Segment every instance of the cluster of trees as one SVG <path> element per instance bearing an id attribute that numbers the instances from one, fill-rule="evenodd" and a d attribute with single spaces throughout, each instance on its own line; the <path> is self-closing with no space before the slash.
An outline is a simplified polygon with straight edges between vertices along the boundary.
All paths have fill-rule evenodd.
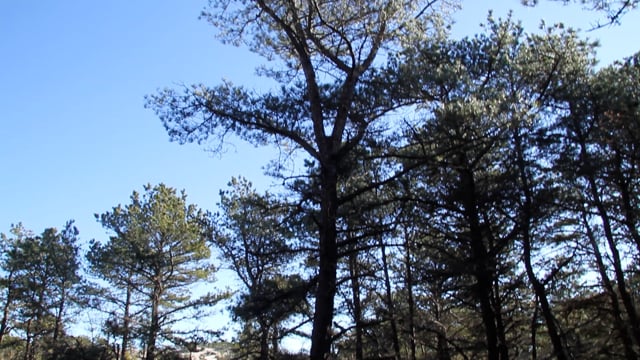
<path id="1" fill-rule="evenodd" d="M 78 232 L 72 222 L 68 222 L 62 231 L 52 228 L 45 229 L 41 235 L 36 235 L 19 224 L 11 228 L 11 237 L 1 234 L 2 257 L 0 265 L 3 272 L 1 280 L 2 292 L 2 318 L 0 322 L 0 346 L 10 349 L 6 353 L 13 355 L 22 354 L 24 359 L 32 359 L 44 349 L 54 348 L 63 337 L 65 315 L 73 302 L 75 285 L 80 281 L 77 238 Z"/>
<path id="2" fill-rule="evenodd" d="M 172 139 L 182 142 L 221 141 L 232 134 L 255 145 L 274 146 L 294 162 L 274 162 L 268 171 L 283 184 L 281 193 L 259 193 L 246 178 L 234 178 L 221 194 L 218 213 L 208 214 L 186 203 L 186 195 L 160 184 L 132 195 L 131 202 L 96 217 L 114 235 L 106 242 L 92 241 L 87 255 L 88 273 L 101 281 L 80 283 L 77 232 L 70 222 L 61 233 L 49 228 L 39 237 L 15 226 L 12 237 L 3 236 L 3 319 L 0 325 L 0 344 L 26 359 L 54 357 L 70 301 L 108 313 L 103 332 L 114 349 L 106 347 L 103 355 L 125 360 L 136 347 L 150 360 L 165 357 L 168 342 L 192 349 L 207 336 L 207 328 L 182 331 L 175 324 L 187 317 L 203 319 L 202 313 L 231 294 L 209 293 L 192 296 L 192 286 L 212 281 L 211 252 L 239 278 L 229 310 L 241 327 L 232 350 L 234 358 L 276 359 L 286 357 L 283 338 L 309 338 L 311 359 L 488 359 L 553 358 L 636 359 L 640 357 L 639 281 L 640 229 L 640 53 L 598 70 L 593 45 L 560 25 L 529 35 L 514 20 L 487 19 L 484 33 L 457 41 L 449 38 L 446 27 L 451 4 L 444 1 L 252 1 L 213 0 L 203 16 L 219 29 L 222 40 L 244 45 L 278 63 L 260 71 L 282 85 L 264 94 L 227 83 L 214 87 L 197 85 L 179 90 L 167 89 L 148 97 L 147 105 L 158 114 Z M 613 22 L 638 2 L 596 2 Z"/>
<path id="3" fill-rule="evenodd" d="M 193 296 L 193 285 L 213 280 L 215 270 L 211 262 L 210 240 L 211 233 L 207 214 L 195 206 L 186 204 L 186 194 L 161 184 L 153 187 L 146 185 L 144 194 L 133 193 L 130 204 L 118 207 L 95 217 L 112 235 L 107 242 L 91 240 L 85 256 L 87 265 L 81 277 L 78 231 L 70 221 L 60 233 L 54 228 L 46 229 L 41 236 L 35 236 L 20 225 L 13 227 L 10 236 L 2 236 L 3 255 L 2 262 L 2 321 L 0 325 L 0 350 L 3 358 L 36 359 L 130 359 L 133 353 L 143 354 L 146 360 L 175 358 L 175 347 L 164 346 L 172 343 L 184 349 L 200 345 L 207 339 L 210 328 L 199 327 L 186 329 L 174 326 L 181 321 L 206 316 L 213 305 L 227 297 L 227 293 L 198 291 L 198 296 Z M 87 318 L 78 314 L 83 311 L 92 311 L 104 320 L 101 340 L 66 336 L 73 317 Z"/>
<path id="4" fill-rule="evenodd" d="M 120 360 L 127 359 L 132 339 L 139 339 L 147 360 L 155 360 L 162 349 L 160 345 L 167 342 L 185 346 L 207 335 L 207 328 L 197 328 L 181 330 L 174 325 L 179 322 L 206 316 L 208 308 L 226 297 L 224 293 L 209 292 L 193 295 L 193 285 L 212 281 L 216 269 L 210 261 L 211 254 L 209 246 L 210 230 L 206 213 L 195 206 L 186 202 L 186 194 L 161 184 L 154 187 L 147 185 L 144 194 L 133 193 L 130 204 L 124 207 L 119 205 L 108 212 L 96 216 L 99 222 L 114 234 L 107 243 L 92 241 L 87 256 L 91 272 L 107 282 L 106 286 L 97 288 L 92 297 L 101 310 L 109 309 L 109 315 L 106 325 L 106 333 L 120 340 L 117 352 Z"/>
<path id="5" fill-rule="evenodd" d="M 637 310 L 638 209 L 638 55 L 598 70 L 592 45 L 560 25 L 537 34 L 526 34 L 515 21 L 488 19 L 483 35 L 452 41 L 446 31 L 451 3 L 434 1 L 258 1 L 247 3 L 218 0 L 202 15 L 218 28 L 223 41 L 243 45 L 278 64 L 259 71 L 281 85 L 265 94 L 226 82 L 217 86 L 196 85 L 179 89 L 165 89 L 149 97 L 147 105 L 157 113 L 172 139 L 181 142 L 221 142 L 230 134 L 256 145 L 278 147 L 284 156 L 296 159 L 294 167 L 278 161 L 268 171 L 283 183 L 282 198 L 262 211 L 274 196 L 265 194 L 256 210 L 252 194 L 231 223 L 234 242 L 225 250 L 245 277 L 246 290 L 236 309 L 244 322 L 250 322 L 261 359 L 269 358 L 269 338 L 310 328 L 310 358 L 478 358 L 637 358 L 640 353 Z M 264 308 L 264 271 L 273 268 L 280 274 L 304 274 L 299 287 L 271 278 L 269 295 L 290 292 L 295 311 L 282 323 L 279 308 Z M 636 2 L 593 2 L 613 23 Z M 237 226 L 237 219 L 253 218 L 249 227 Z M 297 296 L 305 283 L 309 291 L 305 299 Z M 282 256 L 272 259 L 275 248 Z"/>

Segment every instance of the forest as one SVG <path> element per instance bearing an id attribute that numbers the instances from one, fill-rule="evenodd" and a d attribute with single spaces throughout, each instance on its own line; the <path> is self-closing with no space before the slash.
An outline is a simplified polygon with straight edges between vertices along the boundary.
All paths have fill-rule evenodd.
<path id="1" fill-rule="evenodd" d="M 203 349 L 211 349 L 217 359 L 392 359 L 396 360 L 619 359 L 640 359 L 640 53 L 603 67 L 596 63 L 596 45 L 560 23 L 529 33 L 515 19 L 487 17 L 481 33 L 457 40 L 448 33 L 454 1 L 423 0 L 211 0 L 200 17 L 211 23 L 222 42 L 248 48 L 270 61 L 258 72 L 279 85 L 264 93 L 226 81 L 214 86 L 201 84 L 167 87 L 147 96 L 145 106 L 156 114 L 173 142 L 202 144 L 221 151 L 228 142 L 239 141 L 277 149 L 279 155 L 265 169 L 281 187 L 262 192 L 249 179 L 234 176 L 221 191 L 215 212 L 190 204 L 186 192 L 164 184 L 148 184 L 132 193 L 129 202 L 98 210 L 95 219 L 110 235 L 107 239 L 83 240 L 73 221 L 37 232 L 17 224 L 0 238 L 0 359 L 63 359 L 204 359 Z M 638 6 L 638 1 L 593 1 L 569 3 L 602 14 L 602 26 L 614 26 Z M 71 335 L 73 320 L 86 312 L 101 320 L 93 334 Z M 233 337 L 225 338 L 210 316 L 221 311 L 229 315 Z M 215 287 L 217 274 L 225 270 L 237 279 L 230 289 Z M 298 351 L 286 346 L 292 342 L 309 344 Z"/>

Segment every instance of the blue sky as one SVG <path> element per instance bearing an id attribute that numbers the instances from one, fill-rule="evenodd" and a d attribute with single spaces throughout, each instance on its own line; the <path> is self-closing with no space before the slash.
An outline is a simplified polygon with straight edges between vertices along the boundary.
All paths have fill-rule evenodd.
<path id="1" fill-rule="evenodd" d="M 142 190 L 142 184 L 163 182 L 167 185 L 186 190 L 190 200 L 205 209 L 215 210 L 219 190 L 225 187 L 231 176 L 243 175 L 266 189 L 271 181 L 262 175 L 262 168 L 275 153 L 268 149 L 256 149 L 239 142 L 221 156 L 213 155 L 197 145 L 180 145 L 170 142 L 160 122 L 151 110 L 144 109 L 144 96 L 161 87 L 195 83 L 217 84 L 223 78 L 252 87 L 264 86 L 264 81 L 254 77 L 254 68 L 263 61 L 245 50 L 221 45 L 214 37 L 214 29 L 197 17 L 207 1 L 129 0 L 92 1 L 80 0 L 0 0 L 0 232 L 8 232 L 11 224 L 19 222 L 38 233 L 46 227 L 61 227 L 69 219 L 75 219 L 83 240 L 107 238 L 106 232 L 94 221 L 93 213 L 103 213 L 119 203 L 127 203 L 132 190 Z M 516 10 L 514 17 L 523 20 L 528 29 L 534 30 L 542 17 L 549 23 L 559 21 L 585 29 L 594 24 L 599 15 L 582 11 L 578 5 L 567 7 L 547 3 L 534 9 L 520 7 L 519 0 L 493 1 L 497 15 L 504 15 L 509 7 Z M 640 11 L 634 11 L 623 19 L 623 25 L 590 32 L 586 36 L 602 39 L 601 62 L 606 64 L 640 50 Z M 466 1 L 464 10 L 456 16 L 455 35 L 472 34 L 486 17 L 488 2 Z"/>
<path id="2" fill-rule="evenodd" d="M 218 199 L 218 190 L 223 187 L 232 175 L 243 174 L 250 178 L 260 178 L 260 165 L 269 158 L 242 143 L 219 158 L 194 145 L 181 146 L 170 142 L 160 122 L 151 111 L 143 108 L 143 97 L 161 87 L 198 82 L 215 83 L 223 77 L 249 83 L 258 59 L 245 51 L 217 44 L 209 25 L 197 18 L 204 1 L 40 1 L 0 1 L 0 120 L 1 124 L 0 161 L 2 172 L 0 179 L 0 231 L 7 232 L 11 223 L 23 222 L 26 227 L 38 232 L 49 226 L 61 227 L 67 219 L 75 219 L 83 238 L 103 237 L 104 232 L 92 217 L 95 212 L 103 212 L 120 203 L 126 202 L 133 189 L 141 190 L 143 184 L 163 182 L 173 187 L 186 189 L 192 202 L 211 210 Z"/>

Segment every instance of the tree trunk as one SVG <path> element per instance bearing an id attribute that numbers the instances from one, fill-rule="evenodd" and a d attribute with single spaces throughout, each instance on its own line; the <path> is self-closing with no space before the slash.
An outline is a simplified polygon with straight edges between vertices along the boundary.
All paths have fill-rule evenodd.
<path id="1" fill-rule="evenodd" d="M 434 300 L 435 304 L 434 315 L 436 321 L 435 325 L 436 329 L 436 342 L 437 360 L 450 360 L 451 357 L 449 349 L 449 345 L 447 335 L 447 330 L 442 321 L 442 316 L 441 305 L 440 301 L 442 298 L 442 294 L 440 290 L 442 289 L 442 283 L 440 282 L 436 291 L 433 292 Z"/>
<path id="2" fill-rule="evenodd" d="M 279 356 L 280 350 L 279 342 L 280 338 L 280 329 L 278 325 L 276 324 L 272 324 L 271 327 L 272 331 L 271 342 L 272 342 L 272 346 L 271 353 L 273 354 L 273 358 L 277 358 Z"/>
<path id="3" fill-rule="evenodd" d="M 437 341 L 436 345 L 437 351 L 437 359 L 440 360 L 450 360 L 451 358 L 449 351 L 449 347 L 447 338 L 445 333 L 443 332 L 438 332 L 436 341 Z"/>
<path id="4" fill-rule="evenodd" d="M 485 329 L 485 335 L 487 350 L 487 360 L 507 360 L 500 357 L 498 333 L 495 313 L 492 302 L 491 295 L 493 283 L 493 274 L 488 252 L 485 245 L 477 207 L 477 203 L 474 176 L 471 170 L 465 168 L 460 171 L 460 189 L 462 197 L 464 215 L 469 229 L 468 240 L 470 244 L 473 266 L 473 274 L 476 280 L 475 293 L 477 300 L 480 304 L 481 315 Z"/>
<path id="5" fill-rule="evenodd" d="M 620 255 L 613 233 L 609 215 L 602 199 L 601 190 L 596 179 L 597 173 L 588 145 L 588 135 L 582 130 L 583 126 L 577 118 L 573 118 L 572 122 L 567 125 L 567 129 L 572 135 L 571 141 L 575 143 L 579 151 L 577 155 L 578 171 L 587 184 L 583 191 L 591 196 L 591 206 L 595 206 L 595 214 L 599 216 L 609 250 L 619 294 L 628 316 L 627 324 L 625 324 L 624 317 L 618 301 L 618 296 L 608 275 L 601 251 L 589 223 L 593 210 L 584 208 L 584 206 L 580 209 L 583 222 L 587 232 L 587 236 L 596 258 L 596 262 L 603 286 L 611 302 L 614 325 L 621 337 L 627 358 L 636 360 L 637 356 L 633 343 L 640 344 L 640 329 L 636 312 L 630 296 L 626 288 L 626 283 L 622 269 Z M 628 330 L 629 324 L 631 328 L 631 334 Z M 579 206 L 582 201 L 578 199 Z"/>
<path id="6" fill-rule="evenodd" d="M 531 223 L 533 220 L 533 196 L 526 165 L 519 129 L 516 129 L 514 135 L 514 142 L 516 154 L 516 158 L 520 180 L 521 189 L 524 196 L 524 202 L 520 213 L 520 221 L 523 250 L 523 257 L 526 273 L 529 280 L 532 285 L 536 297 L 540 304 L 541 311 L 546 324 L 548 334 L 554 349 L 554 354 L 558 360 L 567 360 L 571 358 L 570 354 L 564 343 L 559 331 L 556 319 L 553 315 L 544 284 L 537 279 L 532 262 L 532 252 Z M 535 341 L 535 329 L 532 329 L 532 341 Z M 538 308 L 536 303 L 536 313 Z M 534 316 L 534 325 L 536 320 Z"/>
<path id="7" fill-rule="evenodd" d="M 506 329 L 502 315 L 501 311 L 502 307 L 502 304 L 500 296 L 501 293 L 497 278 L 493 280 L 492 302 L 492 306 L 494 310 L 494 314 L 496 321 L 496 327 L 498 339 L 499 340 L 498 347 L 500 358 L 505 360 L 509 359 L 509 354 L 507 345 L 506 334 Z"/>
<path id="8" fill-rule="evenodd" d="M 495 314 L 491 302 L 491 280 L 488 271 L 481 269 L 485 264 L 481 261 L 476 259 L 474 262 L 475 266 L 476 288 L 476 295 L 480 303 L 481 314 L 485 330 L 485 334 L 487 349 L 487 360 L 503 360 L 500 358 L 498 334 L 495 319 Z M 479 250 L 476 244 L 476 249 L 472 252 L 478 256 L 477 254 L 482 254 L 482 250 Z"/>
<path id="9" fill-rule="evenodd" d="M 587 238 L 595 256 L 596 263 L 603 287 L 610 300 L 613 318 L 613 324 L 620 336 L 625 352 L 626 358 L 630 360 L 639 359 L 633 347 L 633 341 L 631 336 L 628 331 L 627 327 L 624 323 L 622 312 L 620 308 L 618 296 L 608 276 L 606 267 L 604 263 L 603 257 L 587 218 L 586 209 L 582 209 L 582 219 L 587 232 Z"/>
<path id="10" fill-rule="evenodd" d="M 25 346 L 23 359 L 26 360 L 31 360 L 34 358 L 33 343 L 33 336 L 31 327 L 32 323 L 32 319 L 27 320 L 27 325 L 25 331 Z"/>
<path id="11" fill-rule="evenodd" d="M 354 311 L 354 319 L 356 336 L 355 341 L 355 360 L 363 360 L 362 322 L 362 314 L 360 298 L 360 293 L 359 272 L 358 265 L 357 254 L 354 250 L 349 257 L 349 267 L 352 289 L 352 299 Z"/>
<path id="12" fill-rule="evenodd" d="M 131 302 L 132 290 L 131 286 L 127 285 L 126 292 L 125 302 L 124 306 L 123 323 L 123 329 L 121 345 L 119 360 L 127 360 L 127 354 L 129 345 L 130 311 Z"/>
<path id="13" fill-rule="evenodd" d="M 612 263 L 616 280 L 616 284 L 623 304 L 627 313 L 628 321 L 632 331 L 636 345 L 640 346 L 640 324 L 634 302 L 628 290 L 620 254 L 614 236 L 610 217 L 601 198 L 597 183 L 593 173 L 589 173 L 586 177 L 589 185 L 589 189 L 593 198 L 594 205 L 601 220 L 604 233 L 609 249 L 611 256 Z M 589 161 L 585 144 L 581 142 L 581 158 L 585 161 Z"/>
<path id="14" fill-rule="evenodd" d="M 337 232 L 336 228 L 338 203 L 337 192 L 337 164 L 327 162 L 321 167 L 321 194 L 319 230 L 319 265 L 318 282 L 316 293 L 310 355 L 310 360 L 323 360 L 330 351 L 332 332 L 332 325 L 334 306 L 334 299 L 336 291 L 337 262 L 338 258 L 337 247 Z"/>
<path id="15" fill-rule="evenodd" d="M 531 283 L 539 303 L 546 326 L 548 334 L 554 349 L 554 354 L 558 360 L 566 360 L 571 358 L 564 344 L 558 328 L 556 320 L 552 313 L 551 307 L 548 299 L 546 290 L 543 284 L 539 281 L 535 275 L 531 261 L 531 246 L 528 234 L 523 234 L 523 246 L 525 267 L 528 278 Z M 535 341 L 535 329 L 532 329 L 532 341 Z M 536 320 L 534 316 L 532 326 L 536 324 Z M 536 313 L 537 311 L 537 303 L 536 305 Z"/>
<path id="16" fill-rule="evenodd" d="M 531 323 L 531 329 L 530 327 L 531 332 L 530 336 L 531 340 L 531 360 L 537 360 L 537 339 L 538 317 L 538 299 L 534 303 L 534 312 L 532 316 Z"/>
<path id="17" fill-rule="evenodd" d="M 63 326 L 62 321 L 63 314 L 65 309 L 66 295 L 66 290 L 63 284 L 61 295 L 60 302 L 58 307 L 55 321 L 53 335 L 52 339 L 55 344 L 59 338 Z"/>
<path id="18" fill-rule="evenodd" d="M 415 303 L 413 291 L 413 278 L 411 256 L 411 252 L 413 248 L 410 236 L 405 228 L 404 250 L 405 249 L 404 263 L 405 269 L 405 286 L 407 293 L 408 312 L 407 327 L 409 338 L 410 356 L 409 360 L 416 360 L 416 335 L 414 319 L 415 315 Z"/>
<path id="19" fill-rule="evenodd" d="M 0 346 L 2 343 L 4 335 L 8 332 L 8 320 L 11 304 L 13 301 L 13 276 L 14 272 L 10 271 L 7 275 L 7 290 L 6 294 L 5 303 L 3 307 L 3 312 L 2 319 L 0 322 Z"/>
<path id="20" fill-rule="evenodd" d="M 393 344 L 394 356 L 395 359 L 400 359 L 400 348 L 399 339 L 396 321 L 396 317 L 392 293 L 391 283 L 389 273 L 387 257 L 386 251 L 386 247 L 384 243 L 384 239 L 381 237 L 379 241 L 380 245 L 383 270 L 385 286 L 385 293 L 387 309 L 389 313 L 389 319 L 391 327 L 392 343 Z"/>
<path id="21" fill-rule="evenodd" d="M 632 203 L 631 197 L 632 189 L 630 189 L 629 180 L 625 179 L 623 168 L 623 159 L 620 150 L 616 150 L 615 159 L 614 180 L 621 196 L 621 207 L 623 215 L 623 222 L 635 244 L 639 255 L 640 253 L 640 233 L 638 230 L 638 209 Z"/>
<path id="22" fill-rule="evenodd" d="M 28 319 L 26 333 L 25 335 L 26 339 L 25 358 L 29 360 L 34 360 L 36 357 L 36 351 L 39 344 L 40 337 L 44 334 L 44 326 L 43 321 L 44 315 L 46 288 L 40 288 L 37 297 L 37 302 L 29 304 L 32 308 L 32 317 Z M 48 278 L 44 280 L 39 280 L 41 284 L 47 284 Z M 37 309 L 33 310 L 34 304 Z M 31 303 L 34 299 L 29 299 Z"/>
<path id="23" fill-rule="evenodd" d="M 260 351 L 259 360 L 269 360 L 269 327 L 265 320 L 259 320 L 260 344 Z"/>
<path id="24" fill-rule="evenodd" d="M 158 285 L 156 285 L 153 291 L 152 301 L 151 308 L 151 320 L 150 325 L 148 330 L 147 343 L 147 349 L 146 360 L 155 360 L 157 351 L 156 346 L 157 338 L 159 331 L 159 304 L 160 300 L 161 292 Z"/>

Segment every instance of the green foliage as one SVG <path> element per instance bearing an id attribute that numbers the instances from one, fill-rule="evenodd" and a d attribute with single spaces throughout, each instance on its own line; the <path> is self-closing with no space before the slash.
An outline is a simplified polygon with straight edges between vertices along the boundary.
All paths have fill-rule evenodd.
<path id="1" fill-rule="evenodd" d="M 225 294 L 208 293 L 193 299 L 189 288 L 198 282 L 211 280 L 215 269 L 210 260 L 210 250 L 207 246 L 211 230 L 206 213 L 194 206 L 187 204 L 185 191 L 178 193 L 170 187 L 161 184 L 153 187 L 147 184 L 144 195 L 134 191 L 131 197 L 131 203 L 125 206 L 119 205 L 111 210 L 96 217 L 103 226 L 115 234 L 108 243 L 92 242 L 88 258 L 94 273 L 118 289 L 118 294 L 108 297 L 122 315 L 122 319 L 115 318 L 112 327 L 123 338 L 125 350 L 128 345 L 126 337 L 131 336 L 133 323 L 138 324 L 141 338 L 148 347 L 148 358 L 155 356 L 156 342 L 160 339 L 172 340 L 180 335 L 170 328 L 175 323 L 186 318 L 185 311 L 191 311 L 190 317 L 203 316 L 205 310 L 223 298 Z"/>
<path id="2" fill-rule="evenodd" d="M 52 349 L 48 351 L 46 356 L 43 357 L 44 360 L 117 360 L 115 354 L 107 343 L 103 341 L 94 342 L 85 337 L 68 337 L 54 345 Z"/>
<path id="3" fill-rule="evenodd" d="M 221 191 L 221 200 L 219 205 L 222 212 L 216 218 L 216 229 L 213 243 L 220 251 L 222 258 L 229 264 L 243 285 L 237 297 L 237 303 L 232 308 L 233 315 L 244 322 L 245 330 L 241 352 L 246 353 L 254 350 L 259 353 L 263 359 L 278 349 L 269 349 L 270 344 L 277 341 L 288 332 L 283 326 L 286 320 L 296 314 L 306 314 L 308 305 L 306 299 L 311 288 L 310 283 L 299 274 L 289 274 L 287 270 L 302 253 L 297 248 L 299 243 L 294 242 L 297 225 L 290 206 L 268 193 L 261 195 L 254 190 L 250 182 L 243 178 L 233 178 L 229 184 L 231 190 Z M 257 331 L 249 331 L 255 327 Z"/>
<path id="4" fill-rule="evenodd" d="M 73 301 L 74 287 L 80 282 L 77 237 L 79 232 L 73 225 L 73 221 L 69 221 L 61 232 L 54 228 L 45 229 L 41 235 L 35 236 L 20 224 L 12 228 L 13 238 L 2 235 L 4 252 L 2 261 L 3 279 L 2 283 L 4 292 L 0 342 L 4 342 L 4 336 L 10 333 L 22 340 L 25 359 L 32 359 L 38 354 L 37 348 L 47 348 L 63 336 L 67 312 Z"/>
<path id="5" fill-rule="evenodd" d="M 576 32 L 559 25 L 529 35 L 516 21 L 488 18 L 482 33 L 458 40 L 447 38 L 447 15 L 453 4 L 447 1 L 257 1 L 211 0 L 202 17 L 214 24 L 222 41 L 244 46 L 276 63 L 259 71 L 280 85 L 262 94 L 227 82 L 215 86 L 195 85 L 176 90 L 166 89 L 146 98 L 174 141 L 187 142 L 223 141 L 230 133 L 255 145 L 279 146 L 286 154 L 302 153 L 303 168 L 289 168 L 278 158 L 267 171 L 282 180 L 288 196 L 258 193 L 247 179 L 234 178 L 222 195 L 215 217 L 186 202 L 186 195 L 162 184 L 133 193 L 129 202 L 95 217 L 110 233 L 109 241 L 91 241 L 87 257 L 90 273 L 99 280 L 85 287 L 88 303 L 105 314 L 104 335 L 121 340 L 119 345 L 66 337 L 63 324 L 80 280 L 76 229 L 69 222 L 62 232 L 50 228 L 37 236 L 18 225 L 2 238 L 0 356 L 28 359 L 128 359 L 136 342 L 145 348 L 147 360 L 179 358 L 179 350 L 164 345 L 170 342 L 195 351 L 213 330 L 178 329 L 177 322 L 202 319 L 214 304 L 230 295 L 211 292 L 194 298 L 191 291 L 214 280 L 210 245 L 240 280 L 230 312 L 242 325 L 236 344 L 223 344 L 227 356 L 267 359 L 303 358 L 280 348 L 282 339 L 292 335 L 311 338 L 311 358 L 473 359 L 546 358 L 636 359 L 640 354 L 640 316 L 638 312 L 638 268 L 640 248 L 640 54 L 597 70 L 593 43 L 581 39 Z M 613 24 L 638 1 L 584 1 L 580 2 L 606 14 Z"/>
<path id="6" fill-rule="evenodd" d="M 604 21 L 600 21 L 596 24 L 594 24 L 594 28 L 599 28 L 615 24 L 620 24 L 625 14 L 637 8 L 640 3 L 638 0 L 554 0 L 565 4 L 574 3 L 580 3 L 586 10 L 599 12 L 604 14 L 606 17 Z M 533 6 L 538 4 L 540 0 L 520 0 L 524 5 Z"/>
<path id="7" fill-rule="evenodd" d="M 599 319 L 618 329 L 617 347 L 626 340 L 626 357 L 633 358 L 640 343 L 634 300 L 625 286 L 629 274 L 616 252 L 638 256 L 637 113 L 636 60 L 596 73 L 593 44 L 581 39 L 576 32 L 558 25 L 530 35 L 515 21 L 489 18 L 482 34 L 459 40 L 447 39 L 443 18 L 432 13 L 440 8 L 402 1 L 358 2 L 256 2 L 212 1 L 203 16 L 218 28 L 220 37 L 279 62 L 280 68 L 261 70 L 282 86 L 263 95 L 226 83 L 213 87 L 197 85 L 180 91 L 165 90 L 147 99 L 173 138 L 182 142 L 220 140 L 231 133 L 256 145 L 270 145 L 305 153 L 305 169 L 293 181 L 283 176 L 288 189 L 294 191 L 305 220 L 296 225 L 283 222 L 286 213 L 239 182 L 234 182 L 238 196 L 223 193 L 222 232 L 216 241 L 247 289 L 234 310 L 247 324 L 244 334 L 250 338 L 260 331 L 249 320 L 276 316 L 267 304 L 282 287 L 263 275 L 286 264 L 300 264 L 300 258 L 289 259 L 288 237 L 317 233 L 317 240 L 309 242 L 306 264 L 318 270 L 311 358 L 324 358 L 332 343 L 340 346 L 340 356 L 382 356 L 393 352 L 395 356 L 451 358 L 568 357 L 579 355 L 580 337 L 591 336 L 575 327 L 578 317 L 564 306 L 569 294 L 592 296 L 580 284 L 603 245 L 611 258 L 596 259 L 599 277 L 616 276 L 600 288 L 609 298 L 614 321 Z M 636 3 L 597 2 L 600 11 L 621 10 L 611 21 Z M 303 231 L 281 231 L 282 225 L 306 226 Z M 386 67 L 376 60 L 381 53 L 390 61 Z M 638 329 L 637 333 L 624 340 L 625 329 Z M 278 162 L 271 173 L 283 175 Z"/>

